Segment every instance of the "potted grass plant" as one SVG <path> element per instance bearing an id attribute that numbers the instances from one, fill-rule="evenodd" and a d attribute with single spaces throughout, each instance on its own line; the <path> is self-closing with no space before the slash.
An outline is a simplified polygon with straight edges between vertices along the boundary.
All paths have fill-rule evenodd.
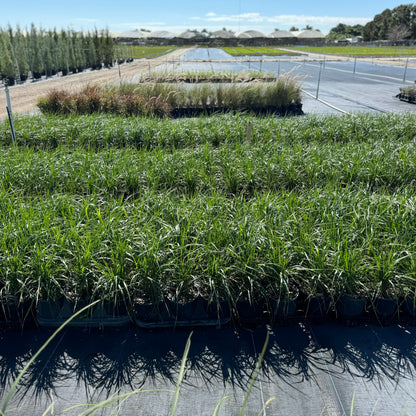
<path id="1" fill-rule="evenodd" d="M 375 253 L 370 266 L 370 271 L 374 287 L 374 293 L 372 301 L 373 309 L 377 319 L 381 319 L 383 323 L 394 317 L 398 312 L 400 290 L 398 274 L 401 262 L 408 256 L 394 250 L 391 246 L 390 249 L 385 249 Z"/>
<path id="2" fill-rule="evenodd" d="M 33 321 L 33 312 L 32 308 L 33 304 L 32 300 L 27 296 L 21 293 L 10 291 L 4 286 L 0 290 L 0 326 L 4 325 L 5 326 L 22 327 L 30 325 Z"/>
<path id="3" fill-rule="evenodd" d="M 368 295 L 368 285 L 365 278 L 366 272 L 364 268 L 360 266 L 360 260 L 363 254 L 358 250 L 354 248 L 340 248 L 336 253 L 336 263 L 334 277 L 334 284 L 337 295 L 335 307 L 338 316 L 342 319 L 354 319 L 360 317 L 364 313 Z"/>
<path id="4" fill-rule="evenodd" d="M 296 315 L 297 309 L 297 303 L 299 295 L 299 288 L 297 284 L 296 268 L 291 266 L 292 260 L 291 256 L 288 251 L 285 242 L 278 240 L 277 247 L 273 245 L 270 255 L 269 262 L 265 267 L 266 274 L 265 285 L 268 296 L 268 307 L 271 313 L 272 321 L 279 321 L 286 320 Z"/>
<path id="5" fill-rule="evenodd" d="M 330 248 L 318 241 L 313 241 L 307 237 L 302 248 L 303 252 L 299 254 L 300 260 L 300 264 L 298 267 L 298 274 L 299 286 L 301 289 L 301 298 L 300 302 L 306 319 L 315 319 L 320 320 L 326 318 L 330 309 L 334 295 L 333 290 L 333 272 L 328 259 L 330 254 Z"/>
<path id="6" fill-rule="evenodd" d="M 166 327 L 171 326 L 174 320 L 166 300 L 166 287 L 163 280 L 162 273 L 154 257 L 150 252 L 147 256 L 143 256 L 140 260 L 143 267 L 141 271 L 131 280 L 130 285 L 132 291 L 133 309 L 133 314 L 134 322 L 140 327 L 150 328 L 153 327 Z"/>
<path id="7" fill-rule="evenodd" d="M 295 316 L 297 309 L 297 302 L 299 293 L 299 289 L 292 283 L 290 278 L 288 274 L 280 272 L 279 275 L 277 284 L 276 289 L 273 294 L 270 298 L 272 315 L 272 319 L 279 320 L 286 320 Z"/>

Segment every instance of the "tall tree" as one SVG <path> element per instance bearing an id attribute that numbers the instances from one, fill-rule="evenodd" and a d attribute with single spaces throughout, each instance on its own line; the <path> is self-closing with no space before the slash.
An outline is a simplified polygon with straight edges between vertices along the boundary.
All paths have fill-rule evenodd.
<path id="1" fill-rule="evenodd" d="M 27 38 L 22 32 L 19 26 L 17 26 L 13 39 L 13 46 L 15 54 L 15 57 L 21 81 L 25 81 L 28 77 L 30 69 L 29 66 L 29 62 L 28 49 Z"/>
<path id="2" fill-rule="evenodd" d="M 29 37 L 29 62 L 31 69 L 33 78 L 36 79 L 41 78 L 42 74 L 44 71 L 44 66 L 41 51 L 39 36 L 35 27 L 32 22 Z"/>
<path id="3" fill-rule="evenodd" d="M 369 22 L 364 26 L 363 31 L 364 40 L 368 41 L 379 40 L 385 40 L 391 37 L 391 32 L 392 28 L 401 28 L 401 33 L 404 34 L 403 29 L 407 29 L 410 33 L 409 37 L 416 38 L 416 6 L 413 4 L 409 4 L 405 5 L 401 5 L 391 10 L 386 8 L 382 13 L 376 15 L 373 20 Z"/>
<path id="4" fill-rule="evenodd" d="M 15 71 L 12 60 L 10 51 L 11 47 L 10 39 L 7 33 L 1 30 L 0 37 L 0 76 L 3 82 L 7 82 L 8 85 L 13 85 L 15 81 Z"/>

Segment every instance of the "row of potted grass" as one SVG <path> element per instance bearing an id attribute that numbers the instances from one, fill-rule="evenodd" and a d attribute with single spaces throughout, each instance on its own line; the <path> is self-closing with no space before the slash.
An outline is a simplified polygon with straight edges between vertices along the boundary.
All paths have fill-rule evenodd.
<path id="1" fill-rule="evenodd" d="M 277 192 L 281 190 L 302 192 L 317 187 L 333 186 L 337 190 L 347 186 L 351 188 L 395 191 L 414 186 L 416 179 L 416 150 L 413 144 L 405 139 L 395 141 L 381 139 L 373 143 L 325 143 L 300 141 L 291 143 L 271 142 L 225 144 L 217 148 L 207 144 L 195 148 L 177 149 L 156 149 L 150 152 L 131 148 L 100 150 L 96 151 L 64 146 L 53 149 L 38 149 L 11 147 L 0 152 L 0 188 L 16 194 L 37 195 L 60 193 L 77 195 L 98 194 L 105 196 L 131 198 L 149 191 L 174 193 L 181 195 L 220 193 L 231 196 L 240 195 L 251 197 L 263 192 Z"/>
<path id="2" fill-rule="evenodd" d="M 343 294 L 362 295 L 369 297 L 388 297 L 397 300 L 400 295 L 414 298 L 416 287 L 415 273 L 416 262 L 414 202 L 416 198 L 413 189 L 394 194 L 345 188 L 337 191 L 330 187 L 299 193 L 264 194 L 250 200 L 213 195 L 199 195 L 191 197 L 149 193 L 136 200 L 106 200 L 99 196 L 81 197 L 56 194 L 43 198 L 17 196 L 4 191 L 0 194 L 1 244 L 0 267 L 0 292 L 3 298 L 21 298 L 36 302 L 40 300 L 57 301 L 62 297 L 73 301 L 99 299 L 138 305 L 163 305 L 168 301 L 178 304 L 201 298 L 217 306 L 224 300 L 235 308 L 238 300 L 269 303 L 292 294 L 310 297 L 317 294 L 338 298 Z"/>
<path id="3" fill-rule="evenodd" d="M 161 148 L 174 149 L 198 146 L 204 144 L 219 146 L 224 143 L 244 143 L 247 139 L 247 133 L 249 122 L 252 127 L 251 143 L 274 141 L 285 144 L 314 142 L 323 144 L 340 143 L 375 143 L 380 140 L 393 142 L 398 141 L 411 143 L 414 139 L 414 126 L 416 122 L 416 116 L 411 114 L 359 114 L 343 116 L 312 116 L 291 118 L 259 117 L 236 113 L 189 119 L 184 119 L 180 121 L 150 117 L 125 117 L 103 114 L 97 114 L 81 116 L 71 115 L 65 117 L 56 115 L 43 115 L 28 117 L 20 117 L 15 120 L 16 134 L 16 142 L 18 146 L 37 148 L 54 148 L 62 144 L 74 147 L 82 147 L 88 149 L 94 149 L 129 146 L 149 150 Z M 5 146 L 12 144 L 9 124 L 3 121 L 0 125 L 0 145 Z M 404 151 L 401 157 L 407 157 Z"/>
<path id="4" fill-rule="evenodd" d="M 158 148 L 149 153 L 131 149 L 110 149 L 132 143 L 125 137 L 138 120 L 98 116 L 76 118 L 42 117 L 18 120 L 20 145 L 24 136 L 34 135 L 29 148 L 3 149 L 1 221 L 4 225 L 1 288 L 3 298 L 16 297 L 36 302 L 53 300 L 61 317 L 68 313 L 68 303 L 61 296 L 73 301 L 103 299 L 141 305 L 143 321 L 160 317 L 165 324 L 177 304 L 193 302 L 191 308 L 206 319 L 226 319 L 224 300 L 242 317 L 245 313 L 237 304 L 254 305 L 258 299 L 269 306 L 276 299 L 294 292 L 308 299 L 314 294 L 324 294 L 324 307 L 328 296 L 336 299 L 345 294 L 391 297 L 397 303 L 398 296 L 414 295 L 413 192 L 413 117 L 395 116 L 298 119 L 298 130 L 294 121 L 226 116 L 175 123 L 169 120 L 141 119 L 141 134 L 159 133 L 149 148 Z M 88 140 L 101 135 L 112 124 L 114 141 L 106 151 L 86 151 Z M 155 200 L 162 201 L 164 207 L 149 219 Z M 247 141 L 247 122 L 253 123 L 255 134 Z M 108 315 L 108 309 L 96 309 L 94 320 Z M 38 150 L 59 144 L 68 144 L 53 151 Z M 203 302 L 217 306 L 208 314 Z M 117 218 L 132 232 L 125 234 Z M 129 192 L 114 192 L 123 185 Z M 90 141 L 90 149 L 101 147 Z M 137 257 L 128 254 L 133 246 Z M 230 217 L 223 218 L 224 213 L 233 212 Z M 215 214 L 206 211 L 212 205 Z M 185 229 L 180 224 L 188 219 Z M 52 144 L 53 133 L 58 140 Z"/>
<path id="5" fill-rule="evenodd" d="M 190 87 L 170 84 L 127 84 L 117 87 L 102 88 L 95 86 L 89 86 L 80 92 L 74 93 L 56 90 L 52 91 L 45 97 L 39 98 L 38 105 L 41 112 L 55 114 L 90 114 L 99 112 L 106 113 L 128 115 L 151 115 L 162 116 L 181 115 L 180 110 L 229 111 L 269 111 L 278 110 L 287 112 L 292 107 L 301 109 L 301 87 L 296 79 L 288 76 L 281 76 L 274 82 L 238 85 L 232 84 L 227 86 L 210 84 Z"/>
<path id="6" fill-rule="evenodd" d="M 272 73 L 266 73 L 262 71 L 250 70 L 249 71 L 231 72 L 202 71 L 194 72 L 189 71 L 187 72 L 174 72 L 168 73 L 159 71 L 155 71 L 147 75 L 142 75 L 139 82 L 170 83 L 201 83 L 205 82 L 218 83 L 241 83 L 257 81 L 267 82 L 276 81 L 276 76 Z"/>

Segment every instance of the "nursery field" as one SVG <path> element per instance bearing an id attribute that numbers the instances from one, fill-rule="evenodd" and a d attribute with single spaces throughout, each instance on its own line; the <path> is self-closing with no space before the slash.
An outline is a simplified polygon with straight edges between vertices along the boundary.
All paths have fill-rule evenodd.
<path id="1" fill-rule="evenodd" d="M 416 184 L 415 115 L 351 115 L 339 117 L 280 118 L 230 114 L 182 120 L 119 117 L 110 115 L 21 117 L 16 121 L 17 143 L 12 145 L 7 123 L 0 125 L 0 292 L 3 298 L 25 299 L 33 303 L 60 298 L 121 301 L 127 305 L 147 301 L 158 304 L 167 300 L 181 302 L 199 296 L 214 304 L 226 301 L 238 318 L 238 302 L 242 300 L 264 304 L 289 296 L 308 298 L 321 293 L 334 301 L 346 294 L 393 298 L 398 303 L 414 297 L 416 288 L 416 243 L 415 238 Z"/>
<path id="2" fill-rule="evenodd" d="M 382 47 L 346 46 L 321 46 L 317 47 L 307 46 L 291 46 L 290 49 L 321 54 L 327 54 L 362 57 L 388 57 L 411 56 L 416 56 L 416 47 Z"/>
<path id="3" fill-rule="evenodd" d="M 290 52 L 282 50 L 272 47 L 223 47 L 222 50 L 229 54 L 233 56 L 260 56 L 265 55 L 269 56 L 290 55 L 298 55 L 294 52 Z"/>
<path id="4" fill-rule="evenodd" d="M 172 52 L 179 48 L 176 46 L 144 46 L 134 45 L 132 46 L 126 46 L 127 51 L 131 51 L 131 56 L 136 59 L 145 58 L 154 58 L 162 56 Z"/>

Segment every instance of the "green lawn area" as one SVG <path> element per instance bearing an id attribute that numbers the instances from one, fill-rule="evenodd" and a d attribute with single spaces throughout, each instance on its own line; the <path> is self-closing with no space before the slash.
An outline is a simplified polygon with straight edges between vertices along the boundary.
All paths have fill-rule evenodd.
<path id="1" fill-rule="evenodd" d="M 277 48 L 271 47 L 223 47 L 222 49 L 226 52 L 233 56 L 258 56 L 267 55 L 271 56 L 286 55 L 296 55 L 296 53 L 284 51 Z"/>
<path id="2" fill-rule="evenodd" d="M 388 57 L 395 56 L 416 56 L 416 47 L 381 47 L 347 46 L 325 46 L 321 47 L 301 46 L 295 46 L 289 48 L 301 51 L 305 51 L 314 53 L 331 54 L 337 55 L 358 56 L 375 56 L 380 57 L 384 56 Z"/>
<path id="3" fill-rule="evenodd" d="M 143 46 L 135 45 L 130 48 L 132 48 L 133 58 L 153 58 L 161 56 L 171 52 L 177 49 L 179 47 L 170 45 L 171 46 Z"/>

